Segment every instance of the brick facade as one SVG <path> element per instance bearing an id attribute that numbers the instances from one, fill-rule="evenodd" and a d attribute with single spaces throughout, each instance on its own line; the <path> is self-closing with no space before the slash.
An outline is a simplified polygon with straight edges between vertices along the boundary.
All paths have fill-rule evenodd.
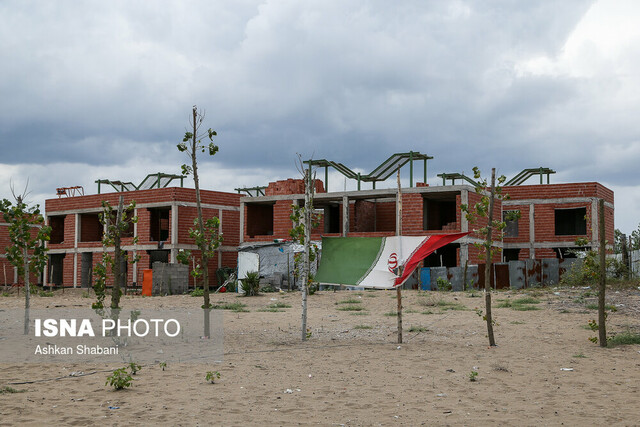
<path id="1" fill-rule="evenodd" d="M 578 238 L 586 239 L 592 247 L 597 244 L 596 220 L 592 219 L 598 198 L 603 197 L 606 203 L 605 211 L 606 239 L 613 243 L 614 223 L 613 191 L 597 183 L 566 184 L 529 185 L 505 187 L 503 192 L 511 195 L 509 200 L 494 199 L 495 219 L 501 221 L 506 211 L 517 210 L 521 212 L 517 224 L 517 234 L 502 241 L 498 235 L 494 234 L 496 248 L 507 249 L 509 257 L 516 253 L 518 259 L 560 257 L 567 248 L 574 247 Z M 483 236 L 477 231 L 488 224 L 487 218 L 479 218 L 470 224 L 460 209 L 463 201 L 471 208 L 482 199 L 472 186 L 434 186 L 422 186 L 402 190 L 402 234 L 411 236 L 470 231 L 470 235 L 451 245 L 447 257 L 452 261 L 455 247 L 456 265 L 462 265 L 466 259 L 471 264 L 484 263 L 484 254 L 473 244 L 481 242 Z M 326 213 L 338 209 L 339 227 L 327 225 L 316 228 L 312 234 L 313 239 L 320 240 L 322 236 L 391 236 L 395 234 L 396 211 L 395 190 L 370 190 L 335 194 L 317 194 L 314 204 Z M 304 186 L 302 180 L 288 180 L 270 184 L 271 190 L 261 197 L 244 197 L 240 203 L 244 214 L 244 231 L 241 242 L 270 242 L 276 239 L 289 239 L 291 204 L 302 204 Z M 271 224 L 261 224 L 260 229 L 269 233 L 253 233 L 251 221 L 259 220 L 261 210 L 267 210 L 273 218 Z M 344 198 L 348 201 L 348 230 L 343 230 Z M 577 234 L 561 233 L 556 227 L 577 227 L 581 232 Z M 499 250 L 492 260 L 498 262 L 503 260 L 503 255 Z M 286 193 L 287 189 L 298 193 Z M 267 223 L 264 215 L 261 220 Z"/>
<path id="2" fill-rule="evenodd" d="M 151 268 L 152 261 L 173 262 L 180 249 L 189 250 L 199 259 L 200 253 L 189 235 L 189 229 L 194 227 L 194 220 L 197 216 L 194 189 L 176 187 L 117 193 L 111 193 L 46 200 L 47 217 L 57 238 L 48 244 L 50 259 L 47 269 L 47 280 L 66 287 L 87 285 L 87 271 L 101 260 L 103 249 L 100 239 L 102 234 L 101 225 L 95 221 L 104 199 L 115 209 L 120 193 L 124 196 L 125 205 L 135 200 L 138 222 L 131 231 L 131 236 L 122 239 L 122 246 L 130 260 L 136 253 L 140 258 L 138 264 L 127 266 L 127 282 L 141 284 L 143 270 Z M 216 272 L 219 267 L 236 267 L 236 248 L 240 241 L 240 218 L 239 205 L 240 195 L 229 193 L 201 190 L 204 218 L 216 216 L 220 219 L 223 242 L 213 259 L 209 260 L 210 285 L 216 284 Z M 139 239 L 134 246 L 134 233 Z"/>

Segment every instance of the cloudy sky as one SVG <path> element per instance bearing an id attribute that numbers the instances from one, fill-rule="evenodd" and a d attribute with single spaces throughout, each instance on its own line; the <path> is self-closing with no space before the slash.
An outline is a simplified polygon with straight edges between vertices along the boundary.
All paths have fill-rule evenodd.
<path id="1" fill-rule="evenodd" d="M 366 174 L 394 152 L 418 151 L 435 157 L 429 164 L 429 182 L 438 185 L 437 172 L 470 172 L 474 165 L 486 170 L 495 167 L 509 178 L 524 168 L 545 166 L 557 170 L 551 182 L 599 181 L 616 192 L 616 227 L 627 233 L 638 227 L 640 215 L 640 2 L 632 0 L 468 1 L 284 1 L 50 1 L 0 0 L 0 198 L 10 196 L 9 180 L 21 189 L 28 180 L 33 202 L 55 197 L 55 187 L 82 185 L 89 194 L 97 192 L 96 178 L 141 181 L 148 172 L 178 173 L 186 158 L 176 150 L 194 103 L 206 111 L 205 125 L 218 131 L 219 154 L 201 162 L 205 188 L 227 191 L 239 186 L 265 185 L 271 180 L 297 176 L 295 156 L 332 159 Z M 353 188 L 354 184 L 331 174 L 330 189 Z"/>

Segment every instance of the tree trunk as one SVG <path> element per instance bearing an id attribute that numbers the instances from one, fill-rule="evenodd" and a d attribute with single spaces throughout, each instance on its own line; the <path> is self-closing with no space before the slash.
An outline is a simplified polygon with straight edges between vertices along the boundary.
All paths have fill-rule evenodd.
<path id="1" fill-rule="evenodd" d="M 301 337 L 304 342 L 307 338 L 307 307 L 308 285 L 310 269 L 310 245 L 311 223 L 312 208 L 311 193 L 311 165 L 308 170 L 306 168 L 304 177 L 305 181 L 305 189 L 304 224 L 304 252 L 302 278 L 302 285 L 301 289 L 302 293 L 302 326 Z"/>
<path id="2" fill-rule="evenodd" d="M 193 131 L 191 151 L 192 165 L 195 186 L 197 210 L 198 222 L 198 226 L 201 236 L 204 236 L 204 224 L 201 203 L 199 181 L 196 157 L 197 143 L 197 107 L 193 106 Z M 201 256 L 203 272 L 204 307 L 205 309 L 210 307 L 208 267 L 208 259 L 206 243 L 202 243 L 199 248 L 201 252 Z"/>
<path id="3" fill-rule="evenodd" d="M 397 185 L 398 187 L 397 196 L 396 223 L 396 234 L 399 238 L 402 233 L 402 197 L 400 175 L 400 171 L 398 168 L 397 177 Z M 396 287 L 397 307 L 397 341 L 400 345 L 403 341 L 403 330 L 402 307 L 402 298 L 401 285 Z M 403 255 L 400 252 L 399 256 Z"/>
<path id="4" fill-rule="evenodd" d="M 490 346 L 496 346 L 493 329 L 492 313 L 491 308 L 491 291 L 490 278 L 492 255 L 492 242 L 493 220 L 494 199 L 495 187 L 495 168 L 492 168 L 491 185 L 489 206 L 487 235 L 486 240 L 486 256 L 484 284 L 485 294 L 485 315 Z"/>
<path id="5" fill-rule="evenodd" d="M 113 268 L 114 282 L 111 297 L 111 309 L 118 309 L 119 307 L 122 279 L 122 262 L 121 239 L 121 232 L 120 225 L 123 219 L 124 201 L 124 195 L 119 195 L 119 201 L 116 215 L 115 224 L 114 247 L 114 261 Z"/>
<path id="6" fill-rule="evenodd" d="M 29 313 L 30 307 L 30 294 L 29 271 L 29 267 L 28 252 L 26 248 L 23 248 L 24 272 L 25 298 L 25 304 L 24 327 L 24 335 L 28 335 L 30 326 L 30 317 Z"/>
<path id="7" fill-rule="evenodd" d="M 606 278 L 606 248 L 605 229 L 604 206 L 604 199 L 599 199 L 599 236 L 600 240 L 599 257 L 599 283 L 598 306 L 599 344 L 602 347 L 607 347 L 606 323 L 605 302 Z"/>

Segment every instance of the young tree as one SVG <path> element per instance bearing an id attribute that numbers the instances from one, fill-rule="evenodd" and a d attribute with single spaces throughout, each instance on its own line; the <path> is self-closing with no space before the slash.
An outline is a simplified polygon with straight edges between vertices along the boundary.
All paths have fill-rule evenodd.
<path id="1" fill-rule="evenodd" d="M 290 232 L 291 237 L 300 244 L 304 246 L 303 254 L 301 262 L 301 281 L 302 303 L 301 336 L 303 341 L 307 340 L 309 336 L 307 325 L 307 297 L 309 292 L 310 272 L 310 263 L 314 261 L 318 251 L 317 246 L 311 243 L 310 239 L 312 228 L 317 224 L 317 220 L 314 215 L 313 198 L 315 187 L 315 179 L 312 174 L 311 167 L 305 169 L 302 161 L 300 160 L 300 168 L 304 177 L 305 189 L 304 207 L 292 205 L 292 213 L 290 217 L 294 223 L 294 227 Z"/>
<path id="2" fill-rule="evenodd" d="M 111 309 L 118 309 L 123 286 L 126 280 L 125 271 L 122 267 L 126 264 L 126 252 L 121 249 L 123 235 L 138 221 L 138 217 L 133 215 L 136 204 L 133 200 L 125 208 L 124 203 L 124 195 L 120 194 L 118 208 L 114 211 L 108 201 L 102 201 L 102 211 L 100 215 L 100 221 L 103 225 L 105 230 L 102 241 L 104 250 L 101 262 L 97 263 L 94 273 L 96 277 L 94 288 L 97 299 L 96 303 L 92 304 L 92 308 L 99 309 L 104 308 L 104 300 L 106 293 L 106 283 L 107 267 L 110 267 L 114 277 L 114 282 L 111 295 Z M 106 249 L 111 246 L 115 247 L 113 257 Z M 139 259 L 139 254 L 132 258 L 132 263 L 136 263 Z M 137 243 L 139 237 L 133 236 L 133 244 Z"/>
<path id="3" fill-rule="evenodd" d="M 207 153 L 213 157 L 218 151 L 219 147 L 213 143 L 213 137 L 218 135 L 215 131 L 210 128 L 204 132 L 200 130 L 205 117 L 204 112 L 198 112 L 197 106 L 193 106 L 192 117 L 190 120 L 190 130 L 186 131 L 182 142 L 177 145 L 178 151 L 187 153 L 192 165 L 182 164 L 182 171 L 183 175 L 193 174 L 196 194 L 197 213 L 197 217 L 193 224 L 198 227 L 195 231 L 191 229 L 190 233 L 195 240 L 201 253 L 202 267 L 202 274 L 204 294 L 204 303 L 203 308 L 210 308 L 208 262 L 209 258 L 213 257 L 213 251 L 219 246 L 220 242 L 219 235 L 217 231 L 219 224 L 219 220 L 215 217 L 207 221 L 207 227 L 203 218 L 201 202 L 197 160 L 197 152 Z M 202 138 L 208 138 L 209 142 L 206 146 Z M 210 232 L 211 229 L 215 229 L 215 233 Z"/>
<path id="4" fill-rule="evenodd" d="M 16 201 L 15 205 L 7 199 L 0 200 L 0 210 L 5 222 L 9 224 L 8 231 L 12 246 L 5 248 L 8 260 L 18 271 L 19 275 L 24 278 L 25 294 L 25 320 L 24 331 L 27 335 L 29 328 L 29 318 L 28 311 L 30 307 L 30 282 L 29 277 L 30 273 L 42 273 L 47 260 L 46 250 L 44 242 L 49 240 L 51 228 L 44 225 L 44 219 L 39 210 L 39 205 L 29 207 L 25 201 L 26 193 L 14 197 Z"/>
<path id="5" fill-rule="evenodd" d="M 496 346 L 493 330 L 494 322 L 492 318 L 490 277 L 492 256 L 501 249 L 493 247 L 494 241 L 502 239 L 503 231 L 506 227 L 506 222 L 501 220 L 494 219 L 494 203 L 495 199 L 506 200 L 510 197 L 506 194 L 502 195 L 502 185 L 507 178 L 503 175 L 498 178 L 498 185 L 496 187 L 495 168 L 492 169 L 491 181 L 490 188 L 487 182 L 486 178 L 481 179 L 481 173 L 478 167 L 473 167 L 474 177 L 478 184 L 475 189 L 477 193 L 481 195 L 481 199 L 472 208 L 465 204 L 461 204 L 461 209 L 466 215 L 467 220 L 472 224 L 476 223 L 479 218 L 487 218 L 487 225 L 476 230 L 480 235 L 484 237 L 484 242 L 476 244 L 485 254 L 485 269 L 484 280 L 485 302 L 485 311 L 483 319 L 486 320 L 489 342 L 490 346 Z M 511 211 L 505 219 L 510 220 L 514 220 L 519 216 L 519 212 Z M 487 195 L 487 188 L 489 188 L 489 192 Z M 494 230 L 496 234 L 494 237 Z"/>

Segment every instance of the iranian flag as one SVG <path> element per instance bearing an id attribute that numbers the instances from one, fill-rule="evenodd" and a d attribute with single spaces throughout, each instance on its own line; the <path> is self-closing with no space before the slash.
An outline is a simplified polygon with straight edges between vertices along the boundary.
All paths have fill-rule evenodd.
<path id="1" fill-rule="evenodd" d="M 322 237 L 322 258 L 315 279 L 319 283 L 327 284 L 360 286 L 364 287 L 389 289 L 402 285 L 410 276 L 422 260 L 436 250 L 469 234 L 468 232 L 427 236 L 362 237 Z"/>

